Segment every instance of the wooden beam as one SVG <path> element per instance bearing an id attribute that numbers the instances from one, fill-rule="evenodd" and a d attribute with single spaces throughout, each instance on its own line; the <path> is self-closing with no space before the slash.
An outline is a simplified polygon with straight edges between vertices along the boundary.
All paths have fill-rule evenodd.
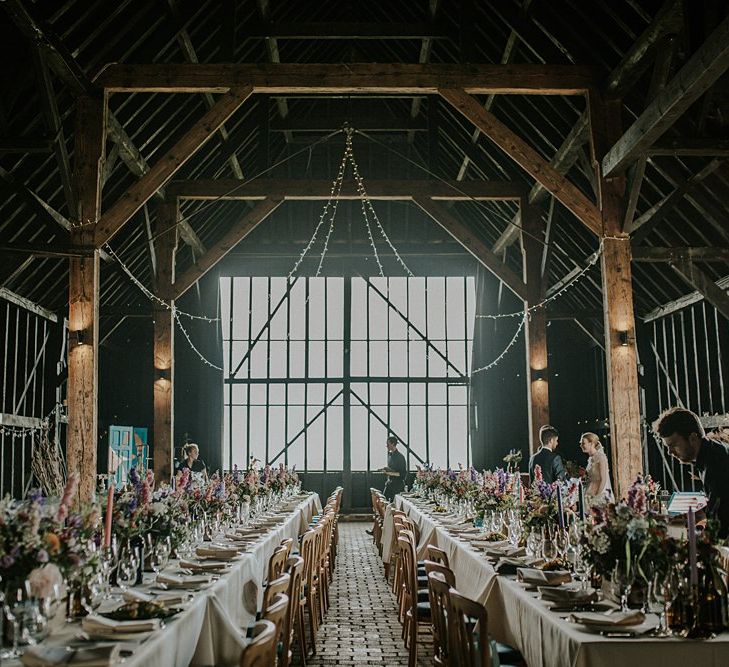
<path id="1" fill-rule="evenodd" d="M 58 319 L 56 313 L 45 308 L 26 298 L 19 295 L 4 287 L 0 287 L 0 298 L 10 302 L 46 319 L 55 323 Z"/>
<path id="2" fill-rule="evenodd" d="M 54 148 L 54 143 L 52 139 L 48 138 L 0 137 L 0 155 L 7 154 L 47 154 L 53 152 Z"/>
<path id="3" fill-rule="evenodd" d="M 153 392 L 154 402 L 154 422 L 153 463 L 156 479 L 160 482 L 169 482 L 173 473 L 174 447 L 174 334 L 175 322 L 171 311 L 158 303 L 154 309 L 154 363 L 155 375 Z M 172 287 L 175 277 L 175 256 L 178 240 L 178 229 L 175 223 L 178 216 L 178 203 L 176 199 L 161 202 L 158 206 L 154 229 L 154 242 L 157 265 L 157 271 L 154 282 L 154 288 L 157 295 L 172 304 Z"/>
<path id="4" fill-rule="evenodd" d="M 198 258 L 197 263 L 189 268 L 180 278 L 174 281 L 173 290 L 174 299 L 178 299 L 213 267 L 232 249 L 272 213 L 283 201 L 272 199 L 266 199 L 251 209 L 226 232 L 205 254 Z"/>
<path id="5" fill-rule="evenodd" d="M 579 118 L 550 162 L 552 168 L 561 174 L 566 174 L 578 159 L 583 145 L 587 140 L 589 124 L 587 114 L 583 114 Z M 520 232 L 519 228 L 521 224 L 520 211 L 518 211 L 512 220 L 512 224 L 509 224 L 494 245 L 493 251 L 498 254 L 507 248 L 519 238 Z M 538 204 L 550 197 L 550 193 L 539 181 L 530 189 L 528 201 L 530 205 Z"/>
<path id="6" fill-rule="evenodd" d="M 427 39 L 436 40 L 448 39 L 452 38 L 434 24 L 426 23 L 385 23 L 363 22 L 284 22 L 260 21 L 246 24 L 245 38 L 261 38 L 311 40 L 384 40 Z"/>
<path id="7" fill-rule="evenodd" d="M 705 297 L 700 291 L 695 291 L 669 302 L 656 307 L 644 315 L 641 319 L 645 322 L 651 322 L 684 309 L 696 303 L 703 301 Z M 714 284 L 725 293 L 729 290 L 729 276 L 721 279 Z"/>
<path id="8" fill-rule="evenodd" d="M 490 271 L 498 278 L 522 300 L 526 299 L 526 287 L 522 279 L 497 257 L 483 240 L 476 235 L 470 227 L 457 218 L 447 209 L 433 200 L 423 197 L 413 199 L 416 204 L 480 262 L 484 267 Z"/>
<path id="9" fill-rule="evenodd" d="M 655 262 L 655 263 L 692 261 L 701 262 L 729 262 L 729 248 L 723 247 L 657 247 L 635 246 L 634 244 L 632 251 L 632 260 L 635 262 Z"/>
<path id="10" fill-rule="evenodd" d="M 698 98 L 710 88 L 729 66 L 729 16 L 722 22 L 636 120 L 615 143 L 602 160 L 602 169 L 604 176 L 608 177 L 623 170 L 650 147 Z"/>
<path id="11" fill-rule="evenodd" d="M 69 269 L 69 304 L 68 331 L 77 338 L 77 344 L 69 344 L 68 357 L 68 422 L 66 456 L 68 473 L 75 472 L 79 475 L 78 502 L 90 502 L 95 495 L 97 470 L 98 388 L 98 314 L 100 283 L 99 253 L 97 250 L 91 257 L 71 258 Z M 93 248 L 94 231 L 99 218 L 101 185 L 105 139 L 105 100 L 83 96 L 77 100 L 74 160 L 75 192 L 78 214 L 71 231 L 72 244 Z"/>
<path id="12" fill-rule="evenodd" d="M 477 100 L 463 90 L 455 89 L 442 89 L 438 92 L 458 111 L 475 125 L 488 137 L 567 208 L 594 234 L 599 235 L 602 231 L 599 211 L 593 203 L 574 185 L 554 168 L 540 154 L 493 115 L 482 107 Z"/>
<path id="13" fill-rule="evenodd" d="M 109 92 L 223 93 L 234 87 L 252 86 L 255 93 L 275 94 L 378 93 L 436 94 L 440 88 L 461 88 L 472 94 L 500 94 L 573 95 L 582 94 L 599 82 L 595 68 L 569 65 L 411 64 L 352 63 L 330 64 L 258 64 L 146 64 L 142 65 L 116 64 L 108 65 L 94 81 Z"/>
<path id="14" fill-rule="evenodd" d="M 93 255 L 94 251 L 87 247 L 80 246 L 60 245 L 52 243 L 46 244 L 39 243 L 31 244 L 2 243 L 0 246 L 0 254 L 18 254 L 35 256 L 40 257 L 54 257 L 58 258 L 79 257 L 89 257 Z"/>
<path id="15" fill-rule="evenodd" d="M 680 276 L 691 286 L 704 296 L 705 299 L 722 315 L 729 320 L 729 295 L 692 261 L 684 257 L 671 262 L 671 266 L 674 270 Z"/>
<path id="16" fill-rule="evenodd" d="M 603 219 L 604 234 L 601 261 L 605 341 L 611 438 L 612 465 L 617 497 L 623 497 L 642 468 L 641 417 L 638 378 L 638 367 L 632 285 L 630 238 L 622 231 L 622 205 L 625 189 L 625 178 L 621 176 L 606 180 L 598 170 L 601 214 Z M 594 159 L 597 165 L 606 149 L 620 133 L 621 100 L 606 101 L 593 93 L 588 98 Z"/>
<path id="17" fill-rule="evenodd" d="M 729 157 L 729 140 L 724 138 L 704 137 L 680 137 L 678 138 L 665 138 L 651 146 L 648 150 L 649 157 L 663 156 L 674 157 Z"/>
<path id="18" fill-rule="evenodd" d="M 526 350 L 527 394 L 530 450 L 532 454 L 540 448 L 539 431 L 540 427 L 550 423 L 548 361 L 547 332 L 547 315 L 546 308 L 540 308 L 528 311 L 530 307 L 544 300 L 546 291 L 546 284 L 542 275 L 542 256 L 543 246 L 539 239 L 544 239 L 545 228 L 538 209 L 526 205 L 522 211 L 522 241 L 524 282 L 526 286 L 525 313 L 529 313 L 525 326 Z"/>
<path id="19" fill-rule="evenodd" d="M 146 201 L 169 180 L 212 135 L 251 95 L 251 87 L 232 90 L 223 96 L 172 148 L 168 150 L 142 178 L 128 189 L 120 198 L 102 217 L 98 225 L 96 243 L 98 248 L 110 240 Z"/>
<path id="20" fill-rule="evenodd" d="M 355 115 L 347 115 L 346 120 L 351 127 L 361 131 L 370 132 L 415 132 L 428 130 L 428 123 L 424 120 L 416 119 L 408 116 L 389 113 L 367 114 L 359 113 Z M 345 116 L 336 114 L 319 114 L 294 118 L 290 116 L 271 120 L 270 125 L 270 131 L 277 132 L 331 132 L 342 129 Z"/>
<path id="21" fill-rule="evenodd" d="M 268 198 L 288 200 L 327 200 L 331 195 L 331 180 L 283 179 L 258 179 L 243 183 L 233 180 L 202 180 L 174 181 L 168 186 L 168 192 L 182 199 L 211 200 L 262 200 Z M 367 180 L 367 196 L 373 200 L 408 200 L 421 197 L 439 200 L 465 201 L 474 200 L 518 200 L 524 195 L 525 185 L 507 181 L 477 181 L 449 182 L 437 180 Z M 360 199 L 354 181 L 348 180 L 342 184 L 340 199 Z"/>

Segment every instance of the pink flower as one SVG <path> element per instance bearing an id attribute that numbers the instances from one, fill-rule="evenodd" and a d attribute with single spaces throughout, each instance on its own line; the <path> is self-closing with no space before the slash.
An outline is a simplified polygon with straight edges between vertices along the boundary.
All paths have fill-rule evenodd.
<path id="1" fill-rule="evenodd" d="M 65 520 L 68 514 L 68 508 L 71 504 L 78 487 L 78 476 L 76 472 L 72 472 L 68 477 L 60 502 L 56 517 L 57 521 L 62 522 Z"/>
<path id="2" fill-rule="evenodd" d="M 59 587 L 63 584 L 63 578 L 59 569 L 54 563 L 49 563 L 41 567 L 34 569 L 30 574 L 28 578 L 32 596 L 38 598 L 49 598 L 55 596 Z"/>
<path id="3" fill-rule="evenodd" d="M 543 475 L 541 467 L 539 464 L 536 464 L 534 468 L 534 476 L 535 482 L 539 482 L 543 481 Z"/>

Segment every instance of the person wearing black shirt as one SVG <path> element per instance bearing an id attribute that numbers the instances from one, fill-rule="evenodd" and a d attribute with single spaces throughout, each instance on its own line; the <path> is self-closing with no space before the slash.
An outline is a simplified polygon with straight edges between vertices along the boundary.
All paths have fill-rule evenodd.
<path id="1" fill-rule="evenodd" d="M 543 479 L 546 483 L 550 484 L 556 481 L 562 481 L 566 478 L 567 474 L 560 455 L 556 454 L 555 450 L 558 444 L 559 433 L 553 426 L 545 425 L 540 428 L 539 435 L 541 446 L 539 450 L 532 456 L 529 462 L 530 481 L 534 482 L 534 471 L 536 464 L 541 467 Z"/>
<path id="2" fill-rule="evenodd" d="M 207 469 L 206 465 L 199 457 L 199 448 L 197 444 L 193 443 L 188 443 L 183 448 L 183 459 L 179 464 L 177 468 L 177 472 L 188 469 L 193 473 L 201 474 L 205 478 L 207 478 Z"/>
<path id="3" fill-rule="evenodd" d="M 692 463 L 703 485 L 707 500 L 705 511 L 707 518 L 719 521 L 719 537 L 726 538 L 729 534 L 729 447 L 724 443 L 708 438 L 698 416 L 689 410 L 676 407 L 663 412 L 653 425 L 653 430 L 663 441 L 668 450 L 669 454 L 684 464 Z"/>
<path id="4" fill-rule="evenodd" d="M 407 465 L 406 460 L 402 453 L 397 449 L 398 440 L 394 435 L 387 438 L 388 463 L 387 467 L 382 470 L 388 477 L 383 493 L 388 501 L 392 502 L 397 494 L 402 492 L 405 487 L 405 479 L 407 475 Z"/>

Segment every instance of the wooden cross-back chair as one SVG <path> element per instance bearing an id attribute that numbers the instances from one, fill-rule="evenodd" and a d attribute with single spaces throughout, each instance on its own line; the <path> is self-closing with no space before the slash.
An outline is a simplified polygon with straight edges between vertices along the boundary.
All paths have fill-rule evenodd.
<path id="1" fill-rule="evenodd" d="M 426 551 L 428 560 L 434 562 L 439 563 L 443 565 L 448 568 L 450 568 L 449 559 L 448 554 L 442 549 L 433 544 L 429 544 Z"/>
<path id="2" fill-rule="evenodd" d="M 276 646 L 275 650 L 274 661 L 270 663 L 272 667 L 278 663 L 279 665 L 286 664 L 281 661 L 277 661 L 276 658 L 278 653 L 279 645 L 283 646 L 285 621 L 289 606 L 289 596 L 285 593 L 278 593 L 267 608 L 264 608 L 263 618 L 273 623 L 276 628 Z"/>
<path id="3" fill-rule="evenodd" d="M 455 588 L 449 589 L 448 639 L 449 655 L 452 664 L 463 665 L 471 665 L 475 667 L 490 667 L 492 663 L 491 648 L 488 636 L 487 614 L 484 606 L 462 595 Z"/>
<path id="4" fill-rule="evenodd" d="M 280 576 L 283 572 L 288 558 L 286 546 L 277 546 L 274 550 L 268 562 L 266 582 L 272 581 Z"/>
<path id="5" fill-rule="evenodd" d="M 304 597 L 303 606 L 309 616 L 309 625 L 311 641 L 312 654 L 316 654 L 316 635 L 318 630 L 317 593 L 318 578 L 317 569 L 318 556 L 317 551 L 319 530 L 311 529 L 302 535 L 300 545 L 300 552 L 304 560 Z"/>
<path id="6" fill-rule="evenodd" d="M 265 617 L 266 611 L 275 601 L 278 595 L 285 594 L 289 587 L 290 575 L 287 573 L 282 573 L 280 576 L 269 581 L 264 591 L 261 613 L 262 617 Z"/>

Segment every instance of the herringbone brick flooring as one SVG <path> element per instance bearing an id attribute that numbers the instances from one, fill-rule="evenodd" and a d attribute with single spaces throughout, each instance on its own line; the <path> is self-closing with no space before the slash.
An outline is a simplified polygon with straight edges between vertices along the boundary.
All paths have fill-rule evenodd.
<path id="1" fill-rule="evenodd" d="M 401 636 L 401 627 L 397 618 L 396 600 L 384 578 L 383 566 L 371 537 L 364 532 L 370 524 L 358 522 L 340 522 L 339 548 L 335 576 L 330 588 L 331 606 L 317 637 L 317 654 L 307 660 L 307 665 L 319 666 L 346 665 L 379 665 L 396 666 L 408 664 L 408 654 Z M 433 665 L 432 636 L 422 630 L 418 644 L 418 666 Z"/>

